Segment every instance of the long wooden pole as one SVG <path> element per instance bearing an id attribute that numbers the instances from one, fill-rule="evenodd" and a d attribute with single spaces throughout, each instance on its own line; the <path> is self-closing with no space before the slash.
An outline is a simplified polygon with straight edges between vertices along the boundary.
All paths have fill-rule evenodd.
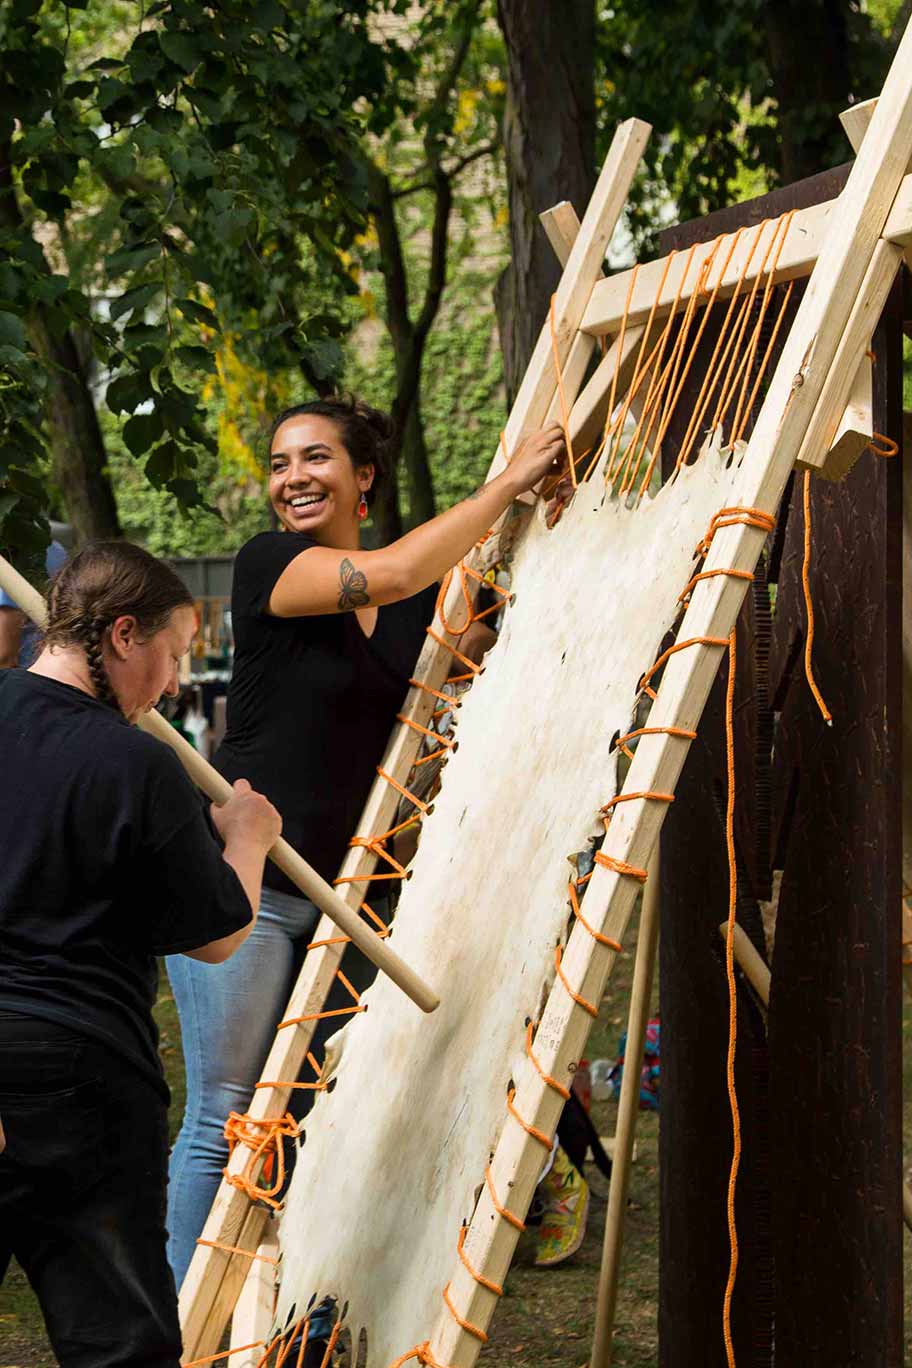
<path id="1" fill-rule="evenodd" d="M 312 902 L 339 927 L 379 970 L 387 974 L 408 997 L 425 1012 L 433 1012 L 439 1005 L 439 998 L 377 933 L 370 929 L 361 919 L 289 844 L 280 838 L 269 852 L 270 858 L 307 898 Z M 138 725 L 173 749 L 193 782 L 217 805 L 223 805 L 232 794 L 232 787 L 161 715 L 154 711 L 143 716 Z M 40 628 L 46 623 L 46 607 L 42 596 L 10 563 L 0 556 L 0 585 Z"/>
<path id="2" fill-rule="evenodd" d="M 660 921 L 659 874 L 659 844 L 657 840 L 643 894 L 628 1020 L 625 1059 L 617 1120 L 601 1267 L 597 1292 L 595 1328 L 589 1368 L 607 1368 L 610 1364 L 625 1216 L 636 1127 L 639 1109 L 640 1069 L 648 1024 Z"/>

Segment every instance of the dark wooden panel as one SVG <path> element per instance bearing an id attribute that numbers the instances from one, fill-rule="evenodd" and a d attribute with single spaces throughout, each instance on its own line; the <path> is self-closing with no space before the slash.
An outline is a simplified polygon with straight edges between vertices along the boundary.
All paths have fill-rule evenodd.
<path id="1" fill-rule="evenodd" d="M 751 1365 L 780 1365 L 838 1363 L 890 1368 L 901 1362 L 900 1064 L 899 1003 L 900 467 L 868 455 L 842 486 L 814 481 L 815 545 L 812 579 L 818 628 L 816 674 L 835 716 L 834 728 L 824 727 L 803 678 L 804 615 L 800 581 L 802 525 L 800 477 L 788 488 L 765 562 L 776 596 L 772 623 L 766 586 L 756 585 L 740 618 L 736 738 L 739 920 L 762 948 L 757 899 L 771 897 L 774 870 L 784 868 L 768 1048 L 762 1020 L 743 982 L 739 988 L 738 1088 L 745 1145 L 737 1211 L 741 1258 L 734 1308 L 734 1334 L 739 1368 Z M 723 666 L 664 826 L 661 968 L 662 1043 L 660 1359 L 663 1368 L 713 1368 L 724 1363 L 720 1307 L 729 1257 L 724 1198 L 732 1147 L 724 1078 L 728 1007 L 717 926 L 725 914 Z M 845 168 L 663 234 L 662 251 L 837 194 L 845 180 Z M 876 425 L 899 440 L 899 305 L 894 301 L 877 334 Z"/>

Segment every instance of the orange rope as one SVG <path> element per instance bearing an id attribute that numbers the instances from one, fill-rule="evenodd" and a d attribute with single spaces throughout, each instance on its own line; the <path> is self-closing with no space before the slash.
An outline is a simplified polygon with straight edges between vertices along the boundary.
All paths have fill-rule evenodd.
<path id="1" fill-rule="evenodd" d="M 195 1359 L 183 1365 L 183 1368 L 203 1368 L 203 1366 L 231 1356 L 244 1351 L 264 1347 L 265 1341 L 258 1341 L 252 1343 L 227 1350 L 204 1357 Z"/>
<path id="2" fill-rule="evenodd" d="M 510 1089 L 507 1096 L 507 1107 L 509 1112 L 525 1131 L 535 1139 L 550 1152 L 552 1145 L 552 1141 L 544 1132 L 527 1122 L 519 1113 L 515 1107 L 513 1100 L 515 1096 L 515 1089 Z"/>
<path id="3" fill-rule="evenodd" d="M 526 1048 L 527 1054 L 536 1070 L 545 1083 L 557 1092 L 566 1102 L 570 1097 L 570 1090 L 554 1078 L 546 1073 L 532 1050 L 532 1042 L 533 1032 L 537 1023 L 530 1021 L 527 1026 L 526 1037 Z"/>
<path id="4" fill-rule="evenodd" d="M 239 1255 L 255 1261 L 262 1261 L 274 1266 L 278 1266 L 278 1258 L 260 1254 L 242 1248 L 204 1239 L 198 1237 L 196 1244 L 225 1252 L 234 1255 Z"/>
<path id="5" fill-rule="evenodd" d="M 299 1135 L 299 1125 L 289 1113 L 281 1117 L 259 1119 L 246 1114 L 231 1112 L 225 1123 L 224 1134 L 229 1144 L 229 1156 L 240 1143 L 252 1152 L 241 1174 L 232 1174 L 225 1168 L 224 1177 L 226 1182 L 244 1192 L 251 1201 L 263 1201 L 276 1210 L 280 1204 L 274 1198 L 283 1188 L 285 1173 L 283 1138 Z M 276 1159 L 276 1179 L 271 1187 L 261 1188 L 256 1184 L 256 1165 Z"/>
<path id="6" fill-rule="evenodd" d="M 647 871 L 610 856 L 602 851 L 598 851 L 593 856 L 595 863 L 614 872 L 631 877 L 645 884 L 648 877 Z"/>
<path id="7" fill-rule="evenodd" d="M 723 1332 L 728 1368 L 735 1368 L 735 1357 L 731 1334 L 731 1302 L 737 1274 L 739 1252 L 735 1210 L 735 1193 L 741 1153 L 740 1121 L 734 1068 L 737 1037 L 737 999 L 734 969 L 734 935 L 737 901 L 737 872 L 734 839 L 735 777 L 734 738 L 734 697 L 736 673 L 736 630 L 732 629 L 729 641 L 729 675 L 727 684 L 725 721 L 727 762 L 726 842 L 729 874 L 729 899 L 726 944 L 726 970 L 729 999 L 729 1036 L 726 1068 L 728 1093 L 733 1129 L 733 1151 L 727 1195 L 727 1210 L 730 1245 L 730 1264 L 723 1305 Z"/>
<path id="8" fill-rule="evenodd" d="M 519 1231 L 526 1230 L 525 1222 L 504 1206 L 500 1204 L 494 1187 L 490 1164 L 485 1168 L 485 1177 L 493 1205 L 497 1213 L 510 1224 Z"/>
<path id="9" fill-rule="evenodd" d="M 554 962 L 557 974 L 566 991 L 573 1000 L 578 1005 L 594 1019 L 598 1017 L 598 1008 L 593 1004 L 575 992 L 570 985 L 562 968 L 562 953 L 560 945 L 555 948 Z"/>
<path id="10" fill-rule="evenodd" d="M 366 1006 L 360 1003 L 360 996 L 340 969 L 337 969 L 335 976 L 341 981 L 352 997 L 355 1005 L 316 1013 L 309 1013 L 298 1016 L 287 1018 L 279 1022 L 276 1029 L 279 1030 L 308 1021 L 334 1017 L 349 1014 L 354 1014 L 366 1011 Z M 256 1086 L 289 1086 L 286 1084 L 264 1084 Z"/>
<path id="11" fill-rule="evenodd" d="M 568 892 L 572 910 L 576 919 L 580 921 L 586 931 L 599 943 L 619 954 L 622 950 L 620 943 L 595 930 L 584 917 L 581 910 L 576 884 L 572 881 L 568 885 Z M 584 879 L 578 882 L 581 884 L 587 882 L 591 875 L 586 875 Z"/>
<path id="12" fill-rule="evenodd" d="M 873 454 L 885 459 L 893 458 L 898 454 L 899 446 L 897 442 L 883 434 L 874 432 L 867 445 Z"/>
<path id="13" fill-rule="evenodd" d="M 462 1318 L 456 1310 L 449 1295 L 450 1284 L 448 1282 L 442 1292 L 443 1299 L 449 1311 L 459 1326 L 482 1343 L 486 1343 L 488 1339 L 486 1332 L 476 1325 Z"/>
<path id="14" fill-rule="evenodd" d="M 622 736 L 618 737 L 614 744 L 615 748 L 621 750 L 629 759 L 633 760 L 633 753 L 628 747 L 626 743 L 643 735 L 649 735 L 666 734 L 690 741 L 697 739 L 697 732 L 673 726 L 664 726 L 662 727 L 644 727 L 636 729 Z M 722 570 L 716 573 L 724 573 Z"/>
<path id="15" fill-rule="evenodd" d="M 816 683 L 813 668 L 814 614 L 809 575 L 810 568 L 812 531 L 811 524 L 810 489 L 810 471 L 805 471 L 803 494 L 804 520 L 804 552 L 802 568 L 802 581 L 807 617 L 807 625 L 804 656 L 805 672 L 808 685 L 827 725 L 832 725 L 832 717 Z"/>
<path id="16" fill-rule="evenodd" d="M 463 1225 L 460 1230 L 457 1242 L 457 1252 L 462 1263 L 475 1281 L 498 1297 L 503 1296 L 503 1287 L 482 1275 L 474 1268 L 464 1251 L 464 1244 L 468 1226 Z"/>
<path id="17" fill-rule="evenodd" d="M 427 1368 L 448 1368 L 448 1366 L 440 1363 L 432 1356 L 429 1345 L 430 1341 L 425 1341 L 398 1358 L 391 1364 L 389 1368 L 403 1368 L 406 1363 L 413 1359 Z"/>

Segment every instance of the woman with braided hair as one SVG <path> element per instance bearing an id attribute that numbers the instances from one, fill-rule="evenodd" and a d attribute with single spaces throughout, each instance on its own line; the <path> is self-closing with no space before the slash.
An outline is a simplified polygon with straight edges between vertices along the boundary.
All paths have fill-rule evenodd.
<path id="1" fill-rule="evenodd" d="M 0 1279 L 14 1254 L 38 1295 L 58 1363 L 68 1368 L 178 1368 L 181 1352 L 175 1286 L 166 1258 L 167 1100 L 152 1016 L 159 954 L 182 954 L 215 966 L 230 957 L 246 938 L 256 919 L 265 857 L 282 825 L 272 805 L 240 778 L 231 799 L 211 817 L 169 747 L 131 725 L 177 687 L 177 667 L 196 630 L 192 597 L 172 570 L 136 546 L 110 542 L 85 549 L 60 571 L 50 589 L 44 648 L 31 668 L 0 671 L 0 747 L 5 775 L 0 793 L 0 1112 L 6 1144 L 0 1156 Z"/>

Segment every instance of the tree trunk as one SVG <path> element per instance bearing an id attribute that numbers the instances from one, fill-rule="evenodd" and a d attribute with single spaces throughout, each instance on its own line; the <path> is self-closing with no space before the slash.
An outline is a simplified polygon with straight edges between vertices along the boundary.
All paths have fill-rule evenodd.
<path id="1" fill-rule="evenodd" d="M 71 329 L 58 336 L 49 327 L 41 305 L 33 311 L 28 327 L 31 344 L 46 365 L 48 384 L 46 406 L 54 479 L 61 491 L 67 516 L 79 544 L 96 539 L 110 539 L 122 536 L 112 488 L 106 470 L 107 456 L 93 398 Z M 11 150 L 8 143 L 0 148 L 0 225 L 17 232 L 25 229 L 12 178 Z"/>
<path id="2" fill-rule="evenodd" d="M 42 316 L 36 314 L 29 322 L 29 334 L 32 345 L 47 365 L 48 389 L 45 408 L 50 438 L 53 478 L 61 493 L 68 522 L 73 526 L 77 546 L 89 541 L 117 539 L 122 535 L 113 490 L 106 470 L 107 456 L 93 398 L 70 330 L 57 339 L 49 330 Z"/>
<path id="3" fill-rule="evenodd" d="M 570 200 L 581 217 L 592 192 L 595 175 L 595 105 L 594 92 L 595 0 L 565 0 L 558 6 L 550 0 L 498 0 L 498 17 L 507 47 L 508 86 L 504 133 L 510 212 L 511 260 L 496 286 L 495 297 L 509 405 L 515 397 L 561 273 L 538 219 L 538 214 L 561 200 Z"/>
<path id="4" fill-rule="evenodd" d="M 850 78 L 846 4 L 839 0 L 769 0 L 762 7 L 765 25 L 769 66 L 773 81 L 773 94 L 778 107 L 777 125 L 780 138 L 781 184 L 788 185 L 848 159 L 848 147 L 835 116 L 848 105 L 853 83 Z"/>
<path id="5" fill-rule="evenodd" d="M 401 456 L 408 476 L 409 506 L 408 527 L 415 527 L 435 516 L 436 504 L 431 476 L 420 404 L 420 395 L 416 392 L 408 408 L 402 434 Z"/>

